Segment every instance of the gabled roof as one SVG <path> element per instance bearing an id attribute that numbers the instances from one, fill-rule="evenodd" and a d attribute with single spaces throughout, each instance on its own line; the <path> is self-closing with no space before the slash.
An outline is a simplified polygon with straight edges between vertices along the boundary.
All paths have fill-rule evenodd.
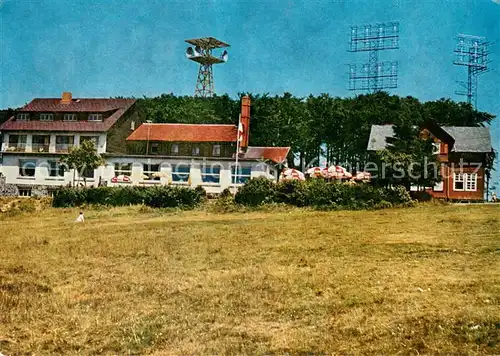
<path id="1" fill-rule="evenodd" d="M 491 142 L 490 132 L 488 127 L 446 127 L 442 127 L 450 136 L 454 137 L 455 142 L 451 152 L 468 152 L 477 153 L 490 152 L 492 147 Z"/>
<path id="2" fill-rule="evenodd" d="M 113 111 L 122 108 L 131 106 L 136 100 L 134 99 L 125 99 L 87 98 L 73 99 L 68 103 L 62 103 L 61 98 L 36 98 L 18 111 L 25 112 L 86 112 L 99 113 Z"/>
<path id="3" fill-rule="evenodd" d="M 161 124 L 147 123 L 139 126 L 127 139 L 129 141 L 143 141 L 148 140 L 153 141 L 176 142 L 236 142 L 237 132 L 237 127 L 234 125 L 212 124 Z"/>
<path id="4" fill-rule="evenodd" d="M 442 128 L 447 134 L 451 136 L 454 141 L 451 152 L 460 152 L 483 153 L 491 152 L 491 141 L 489 127 L 459 127 L 455 126 L 451 127 L 442 127 Z M 369 139 L 367 147 L 367 151 L 376 151 L 385 149 L 387 146 L 386 138 L 395 136 L 394 135 L 393 125 L 372 125 Z"/>
<path id="5" fill-rule="evenodd" d="M 290 150 L 290 147 L 248 147 L 243 157 L 245 159 L 265 159 L 270 160 L 276 163 L 281 163 L 286 160 L 288 154 Z"/>
<path id="6" fill-rule="evenodd" d="M 10 118 L 0 126 L 0 131 L 53 131 L 60 132 L 64 131 L 69 132 L 104 132 L 110 129 L 127 110 L 135 103 L 136 99 L 74 99 L 71 103 L 65 104 L 61 104 L 61 99 L 35 99 L 18 111 L 23 112 L 45 112 L 49 113 L 60 112 L 81 112 L 98 113 L 114 111 L 109 117 L 100 122 L 82 121 L 70 122 L 58 120 L 50 121 L 31 120 L 29 121 L 17 121 L 14 116 Z"/>
<path id="7" fill-rule="evenodd" d="M 387 146 L 386 138 L 395 136 L 394 135 L 393 125 L 372 125 L 369 139 L 367 149 L 369 151 L 379 151 L 385 149 Z"/>

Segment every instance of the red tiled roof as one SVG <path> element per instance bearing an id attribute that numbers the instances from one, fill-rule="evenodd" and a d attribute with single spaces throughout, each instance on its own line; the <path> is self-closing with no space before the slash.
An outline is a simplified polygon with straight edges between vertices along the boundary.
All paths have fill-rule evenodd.
<path id="1" fill-rule="evenodd" d="M 29 104 L 18 110 L 24 112 L 94 112 L 94 113 L 111 111 L 130 106 L 135 102 L 135 99 L 107 99 L 103 98 L 91 99 L 86 98 L 74 99 L 68 103 L 62 103 L 60 98 L 35 98 Z"/>
<path id="2" fill-rule="evenodd" d="M 127 139 L 129 141 L 142 141 L 146 140 L 155 141 L 163 141 L 178 142 L 182 141 L 193 142 L 236 142 L 237 130 L 236 125 L 210 124 L 151 124 L 147 123 L 139 126 Z"/>
<path id="3" fill-rule="evenodd" d="M 276 163 L 281 163 L 286 160 L 288 154 L 291 147 L 248 147 L 243 157 L 245 159 L 267 159 L 272 161 Z"/>
<path id="4" fill-rule="evenodd" d="M 23 121 L 17 121 L 14 116 L 5 122 L 0 127 L 0 131 L 64 131 L 87 132 L 104 132 L 110 129 L 123 114 L 135 103 L 136 99 L 78 99 L 74 100 L 69 104 L 60 104 L 60 99 L 35 99 L 24 107 L 18 111 L 41 112 L 89 112 L 93 113 L 102 112 L 106 112 L 116 110 L 110 117 L 103 119 L 103 122 L 93 122 L 87 121 L 67 122 L 58 120 L 52 121 L 41 121 L 37 120 Z"/>

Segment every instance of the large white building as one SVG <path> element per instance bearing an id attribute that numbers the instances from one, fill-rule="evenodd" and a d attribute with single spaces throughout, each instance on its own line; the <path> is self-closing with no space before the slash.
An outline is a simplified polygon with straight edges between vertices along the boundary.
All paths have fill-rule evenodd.
<path id="1" fill-rule="evenodd" d="M 3 138 L 0 156 L 0 195 L 40 196 L 47 195 L 59 187 L 84 183 L 88 186 L 109 185 L 143 185 L 166 184 L 204 187 L 210 193 L 220 193 L 223 189 L 237 187 L 252 177 L 262 176 L 277 179 L 279 165 L 285 162 L 289 151 L 289 147 L 248 147 L 250 116 L 250 101 L 247 96 L 242 99 L 241 123 L 243 127 L 237 171 L 235 167 L 236 142 L 238 134 L 236 125 L 140 124 L 134 109 L 135 99 L 73 99 L 70 93 L 63 93 L 62 98 L 44 99 L 34 99 L 0 127 Z M 60 157 L 85 140 L 93 140 L 98 153 L 105 159 L 106 164 L 94 170 L 86 170 L 79 178 L 77 173 L 60 163 Z"/>

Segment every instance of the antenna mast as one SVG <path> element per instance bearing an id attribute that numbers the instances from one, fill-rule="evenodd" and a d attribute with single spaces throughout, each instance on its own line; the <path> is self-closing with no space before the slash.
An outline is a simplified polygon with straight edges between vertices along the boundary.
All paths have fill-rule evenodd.
<path id="1" fill-rule="evenodd" d="M 467 97 L 467 102 L 475 108 L 477 107 L 477 80 L 479 75 L 488 71 L 488 57 L 489 51 L 488 49 L 489 43 L 482 37 L 460 34 L 456 37 L 457 41 L 457 45 L 454 51 L 456 57 L 453 63 L 455 65 L 467 67 L 468 76 L 466 82 L 461 81 L 457 82 L 463 87 L 463 90 L 455 91 L 455 94 L 462 95 Z"/>
<path id="2" fill-rule="evenodd" d="M 215 56 L 212 54 L 212 50 L 219 48 L 229 47 L 230 45 L 212 37 L 204 37 L 206 38 L 189 39 L 184 41 L 196 47 L 195 48 L 187 47 L 186 54 L 187 58 L 195 62 L 199 63 L 199 68 L 196 86 L 194 96 L 203 97 L 212 97 L 215 93 L 212 66 L 214 64 L 225 63 L 229 57 L 226 49 L 221 56 Z"/>
<path id="3" fill-rule="evenodd" d="M 399 23 L 395 22 L 371 25 L 365 25 L 361 27 L 355 26 L 351 26 L 351 32 L 349 52 L 369 52 L 368 63 L 359 65 L 353 64 L 349 65 L 349 90 L 366 90 L 373 92 L 388 88 L 397 88 L 398 62 L 394 61 L 390 62 L 379 62 L 379 51 L 399 48 Z"/>

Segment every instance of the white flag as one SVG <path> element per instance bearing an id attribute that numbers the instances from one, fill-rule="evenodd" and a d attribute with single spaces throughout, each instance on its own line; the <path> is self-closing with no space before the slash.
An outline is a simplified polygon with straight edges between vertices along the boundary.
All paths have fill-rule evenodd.
<path id="1" fill-rule="evenodd" d="M 240 121 L 238 127 L 238 140 L 240 143 L 243 139 L 243 137 L 244 131 L 243 126 Z"/>

